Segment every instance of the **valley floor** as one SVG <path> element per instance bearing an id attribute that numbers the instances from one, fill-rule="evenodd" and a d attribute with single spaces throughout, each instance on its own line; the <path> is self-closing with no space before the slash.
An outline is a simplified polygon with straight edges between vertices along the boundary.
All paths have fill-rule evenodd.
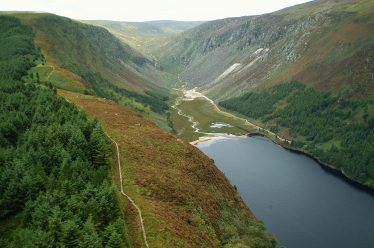
<path id="1" fill-rule="evenodd" d="M 277 143 L 282 142 L 290 143 L 291 141 L 285 138 L 279 136 L 270 131 L 265 128 L 261 127 L 259 123 L 254 123 L 254 121 L 231 113 L 221 109 L 209 98 L 201 93 L 196 91 L 196 89 L 190 90 L 174 90 L 178 96 L 176 98 L 172 110 L 172 116 L 171 114 L 174 129 L 176 130 L 177 136 L 194 144 L 214 138 L 225 136 L 226 134 L 233 135 L 245 135 L 255 133 L 264 134 Z"/>
<path id="2" fill-rule="evenodd" d="M 279 136 L 266 128 L 263 123 L 255 120 L 249 119 L 236 113 L 232 113 L 222 109 L 206 96 L 196 91 L 196 89 L 190 90 L 176 90 L 178 95 L 173 106 L 172 117 L 173 126 L 180 138 L 190 142 L 190 144 L 195 145 L 199 143 L 213 139 L 223 139 L 233 135 L 237 136 L 248 135 L 262 135 L 267 137 L 275 143 L 280 145 L 289 150 L 302 153 L 312 158 L 333 173 L 358 186 L 363 188 L 369 192 L 372 192 L 372 190 L 358 183 L 347 175 L 342 169 L 338 169 L 333 165 L 327 163 L 316 157 L 305 149 L 299 148 L 292 146 L 292 137 L 291 139 L 288 132 L 285 128 L 279 129 Z M 220 123 L 225 125 L 216 127 L 215 123 Z"/>

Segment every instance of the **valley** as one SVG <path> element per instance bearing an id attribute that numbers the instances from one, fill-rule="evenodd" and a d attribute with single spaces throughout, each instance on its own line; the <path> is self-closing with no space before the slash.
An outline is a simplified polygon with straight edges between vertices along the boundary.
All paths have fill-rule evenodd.
<path id="1" fill-rule="evenodd" d="M 216 137 L 230 135 L 237 135 L 235 136 L 246 135 L 256 133 L 265 135 L 277 142 L 282 143 L 291 143 L 291 141 L 281 137 L 269 130 L 260 127 L 261 124 L 254 124 L 254 121 L 246 119 L 245 116 L 236 115 L 222 110 L 210 99 L 204 95 L 196 91 L 196 89 L 189 90 L 177 90 L 176 93 L 178 96 L 172 106 L 171 119 L 177 136 L 194 144 L 198 143 L 200 139 L 205 140 Z"/>
<path id="2" fill-rule="evenodd" d="M 364 247 L 372 242 L 372 218 L 367 218 L 373 205 L 374 165 L 374 2 L 370 0 L 315 0 L 267 14 L 237 17 L 208 21 L 156 21 L 134 22 L 103 20 L 78 20 L 43 12 L 0 12 L 0 199 L 0 247 L 198 247 L 248 248 L 313 247 Z"/>

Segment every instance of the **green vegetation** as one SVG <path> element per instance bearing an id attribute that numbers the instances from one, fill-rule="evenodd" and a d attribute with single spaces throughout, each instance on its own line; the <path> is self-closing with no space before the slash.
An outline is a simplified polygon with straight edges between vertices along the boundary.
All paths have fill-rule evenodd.
<path id="1" fill-rule="evenodd" d="M 128 98 L 127 105 L 137 110 L 141 110 L 138 105 L 148 106 L 155 112 L 160 113 L 167 109 L 167 105 L 160 96 L 164 92 L 127 67 L 141 68 L 146 66 L 150 61 L 137 52 L 115 38 L 106 29 L 80 23 L 69 19 L 52 15 L 47 15 L 36 19 L 36 24 L 33 24 L 40 30 L 53 36 L 53 42 L 60 48 L 53 50 L 52 55 L 66 68 L 70 71 L 82 77 L 93 89 L 97 95 L 118 101 L 122 98 Z M 126 80 L 123 84 L 121 81 L 123 76 Z M 126 62 L 127 66 L 123 65 Z"/>
<path id="2" fill-rule="evenodd" d="M 294 139 L 292 145 L 313 155 L 323 162 L 331 165 L 340 169 L 349 177 L 369 187 L 374 189 L 374 110 L 374 99 L 364 100 L 350 100 L 347 95 L 343 93 L 336 95 L 329 93 L 322 93 L 304 85 L 297 81 L 276 86 L 268 90 L 254 91 L 239 97 L 220 102 L 221 106 L 248 116 L 248 117 L 258 119 L 271 126 L 273 131 L 277 131 L 283 128 L 287 128 Z"/>
<path id="3" fill-rule="evenodd" d="M 256 247 L 261 248 L 274 247 L 278 247 L 277 242 L 271 234 L 267 232 L 264 223 L 254 218 L 248 218 L 240 211 L 236 211 L 224 204 L 223 200 L 221 203 L 221 210 L 222 218 L 219 224 L 223 234 L 220 238 L 221 243 L 224 248 L 241 248 Z M 238 192 L 236 198 L 240 198 Z"/>
<path id="4" fill-rule="evenodd" d="M 106 80 L 98 74 L 88 72 L 82 75 L 83 79 L 90 83 L 93 89 L 98 96 L 104 97 L 115 101 L 123 104 L 123 105 L 131 107 L 136 110 L 141 112 L 145 112 L 147 105 L 154 113 L 163 113 L 169 109 L 167 104 L 168 96 L 156 92 L 150 91 L 145 91 L 145 95 L 130 91 L 119 87 L 113 84 Z"/>
<path id="5" fill-rule="evenodd" d="M 204 98 L 197 98 L 193 100 L 181 101 L 177 108 L 181 110 L 183 114 L 193 117 L 193 121 L 199 122 L 197 126 L 202 133 L 196 133 L 191 126 L 192 124 L 187 117 L 179 115 L 177 110 L 173 109 L 171 114 L 171 118 L 177 135 L 182 138 L 189 141 L 197 140 L 199 136 L 204 136 L 204 133 L 228 133 L 236 135 L 242 135 L 246 134 L 252 130 L 251 126 L 245 125 L 244 119 L 235 116 L 225 112 L 219 110 L 210 102 Z M 231 125 L 231 127 L 212 128 L 211 125 L 214 123 L 226 123 Z"/>
<path id="6" fill-rule="evenodd" d="M 161 66 L 164 70 L 178 75 L 181 81 L 186 82 L 188 87 L 199 87 L 213 100 L 220 101 L 239 96 L 257 87 L 267 87 L 294 79 L 298 80 L 321 91 L 328 91 L 334 94 L 343 89 L 350 89 L 358 97 L 366 99 L 374 94 L 373 80 L 374 32 L 373 26 L 374 22 L 374 2 L 370 0 L 324 0 L 322 1 L 313 1 L 264 15 L 232 18 L 207 22 L 195 28 L 186 31 L 165 43 L 157 50 L 153 52 L 159 59 Z M 242 64 L 234 70 L 227 74 L 229 68 L 238 63 Z"/>
<path id="7" fill-rule="evenodd" d="M 90 120 L 73 105 L 55 95 L 55 91 L 41 85 L 20 81 L 34 63 L 42 59 L 39 51 L 33 45 L 33 34 L 31 28 L 24 26 L 14 17 L 0 16 L 0 102 L 0 237 L 0 247 L 127 247 L 124 235 L 124 220 L 118 204 L 115 190 L 108 175 L 108 169 L 111 163 L 110 156 L 110 147 L 100 126 L 95 120 Z"/>
<path id="8" fill-rule="evenodd" d="M 87 86 L 76 80 L 67 77 L 60 70 L 55 70 L 52 66 L 44 65 L 44 60 L 41 64 L 37 64 L 37 66 L 31 68 L 28 73 L 28 76 L 25 76 L 24 79 L 27 82 L 32 82 L 38 78 L 39 78 L 39 83 L 47 85 L 51 83 L 55 87 L 60 89 L 71 90 L 71 91 L 83 93 L 87 91 Z"/>
<path id="9" fill-rule="evenodd" d="M 168 98 L 168 91 L 155 83 L 163 84 L 168 79 L 168 74 L 158 71 L 152 61 L 147 58 L 127 45 L 122 43 L 104 28 L 84 24 L 67 18 L 49 14 L 33 14 L 21 13 L 17 15 L 23 22 L 36 30 L 35 42 L 42 50 L 45 60 L 29 71 L 29 76 L 24 79 L 32 82 L 32 77 L 39 73 L 40 83 L 48 85 L 50 83 L 57 88 L 81 93 L 101 96 L 115 101 L 123 106 L 127 106 L 151 119 L 166 130 L 170 130 L 168 123 L 168 106 L 166 102 Z"/>

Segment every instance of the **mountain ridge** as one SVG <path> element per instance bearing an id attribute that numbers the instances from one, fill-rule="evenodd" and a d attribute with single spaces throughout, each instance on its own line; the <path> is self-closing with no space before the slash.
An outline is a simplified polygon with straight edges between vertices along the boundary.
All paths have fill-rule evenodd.
<path id="1" fill-rule="evenodd" d="M 318 47 L 314 44 L 321 40 L 321 31 L 325 35 L 330 35 L 332 39 L 341 34 L 349 34 L 349 30 L 337 30 L 333 28 L 347 28 L 345 21 L 362 28 L 348 37 L 356 40 L 359 48 L 366 46 L 369 52 L 372 45 L 371 36 L 373 21 L 372 14 L 373 4 L 369 1 L 346 1 L 313 1 L 268 14 L 256 16 L 229 18 L 205 23 L 186 32 L 170 41 L 155 54 L 160 58 L 161 64 L 165 69 L 181 74 L 181 79 L 195 86 L 202 86 L 202 90 L 214 99 L 224 99 L 241 93 L 264 83 L 271 84 L 282 82 L 285 78 L 296 77 L 305 83 L 312 84 L 313 79 L 305 75 L 306 67 L 316 66 L 314 62 L 310 66 L 308 61 L 304 62 L 305 66 L 301 67 L 298 63 L 302 57 L 326 65 L 331 59 L 322 51 L 318 52 Z M 214 81 L 231 66 L 239 62 L 242 66 L 240 70 L 217 82 Z M 343 48 L 347 51 L 358 51 L 349 39 Z M 320 79 L 317 87 L 321 89 L 328 90 Z M 344 59 L 344 54 L 337 54 L 335 60 L 338 61 Z M 330 47 L 336 46 L 338 41 L 327 41 Z M 340 65 L 333 65 L 329 70 L 336 70 Z M 336 86 L 343 85 L 335 80 Z M 349 77 L 344 75 L 343 79 L 347 81 Z M 262 53 L 255 52 L 262 48 Z M 329 75 L 325 75 L 325 82 Z M 326 44 L 321 46 L 327 48 Z M 369 86 L 370 91 L 374 90 Z"/>

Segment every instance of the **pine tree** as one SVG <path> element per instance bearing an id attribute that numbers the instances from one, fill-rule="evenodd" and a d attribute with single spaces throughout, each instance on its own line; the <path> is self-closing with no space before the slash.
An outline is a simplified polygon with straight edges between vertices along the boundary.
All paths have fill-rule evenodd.
<path id="1" fill-rule="evenodd" d="M 79 246 L 83 248 L 98 248 L 102 247 L 101 240 L 99 236 L 96 231 L 92 217 L 91 215 L 87 220 L 85 224 L 84 223 L 82 238 L 80 242 Z"/>
<path id="2" fill-rule="evenodd" d="M 121 248 L 122 246 L 122 241 L 121 236 L 114 228 L 111 234 L 107 243 L 106 248 Z"/>
<path id="3" fill-rule="evenodd" d="M 79 243 L 79 228 L 77 224 L 74 221 L 70 220 L 66 220 L 62 225 L 62 243 L 64 247 L 77 247 Z"/>
<path id="4" fill-rule="evenodd" d="M 108 164 L 108 161 L 110 152 L 109 147 L 105 140 L 105 138 L 103 132 L 99 126 L 98 126 L 96 127 L 95 127 L 91 135 L 90 142 L 89 142 L 91 157 L 93 163 L 95 167 L 97 167 Z"/>

